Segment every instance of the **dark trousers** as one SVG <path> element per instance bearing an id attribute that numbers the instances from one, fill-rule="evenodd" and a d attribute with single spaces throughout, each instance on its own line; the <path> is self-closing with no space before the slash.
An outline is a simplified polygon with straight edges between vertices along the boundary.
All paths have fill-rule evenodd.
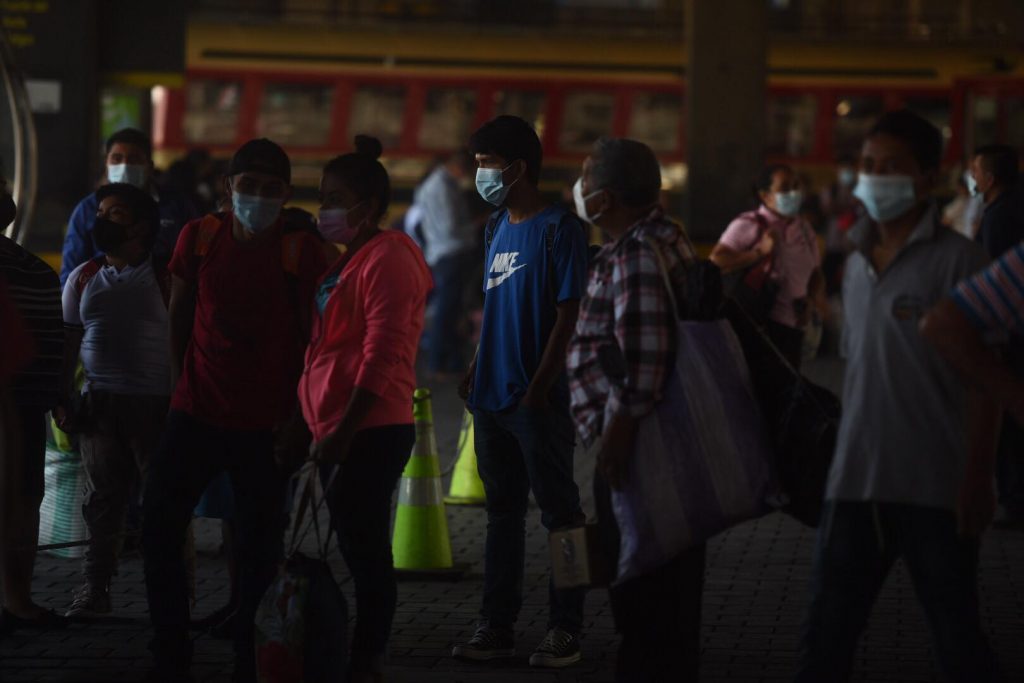
<path id="1" fill-rule="evenodd" d="M 356 602 L 356 619 L 351 648 L 351 669 L 360 672 L 380 672 L 389 638 L 397 602 L 397 585 L 394 571 L 390 531 L 391 504 L 394 492 L 415 443 L 414 425 L 393 425 L 362 430 L 355 435 L 350 452 L 327 495 L 333 529 L 337 532 L 339 548 L 353 577 Z M 321 481 L 326 485 L 333 467 L 326 466 L 321 469 Z"/>
<path id="2" fill-rule="evenodd" d="M 1019 520 L 1024 520 L 1024 429 L 1011 416 L 1005 415 L 998 448 L 996 476 L 1000 504 L 1004 507 L 1010 516 Z"/>
<path id="3" fill-rule="evenodd" d="M 827 502 L 818 535 L 813 574 L 812 600 L 803 633 L 800 670 L 795 680 L 808 683 L 839 682 L 849 680 L 858 641 L 879 591 L 897 558 L 903 558 L 930 626 L 938 661 L 946 680 L 982 683 L 997 680 L 995 660 L 980 626 L 977 590 L 978 540 L 958 537 L 954 513 L 949 510 L 902 504 L 863 502 Z"/>
<path id="4" fill-rule="evenodd" d="M 443 257 L 432 268 L 434 288 L 431 294 L 433 312 L 431 325 L 429 331 L 428 367 L 430 371 L 442 373 L 461 372 L 464 368 L 458 324 L 467 272 L 467 257 L 460 253 Z"/>
<path id="5" fill-rule="evenodd" d="M 236 553 L 240 598 L 235 639 L 236 681 L 255 680 L 253 635 L 255 610 L 277 570 L 281 558 L 285 517 L 284 506 L 287 476 L 278 468 L 273 457 L 273 434 L 269 431 L 242 431 L 222 429 L 204 423 L 187 414 L 172 410 L 169 415 L 162 445 L 150 465 L 144 496 L 143 534 L 142 538 L 146 586 L 154 637 L 151 646 L 158 667 L 171 672 L 189 668 L 192 647 L 187 635 L 189 608 L 184 549 L 186 533 L 195 505 L 211 480 L 223 470 L 229 472 L 236 502 Z"/>
<path id="6" fill-rule="evenodd" d="M 89 532 L 90 542 L 84 558 L 85 580 L 92 586 L 106 589 L 116 571 L 126 516 L 134 492 L 138 491 L 137 480 L 144 480 L 149 462 L 159 445 L 167 415 L 168 397 L 119 395 L 106 392 L 91 391 L 86 397 L 86 409 L 89 416 L 90 430 L 80 436 L 80 448 L 87 481 L 87 490 L 82 510 Z"/>
<path id="7" fill-rule="evenodd" d="M 493 626 L 512 628 L 521 608 L 525 553 L 525 520 L 531 488 L 542 513 L 542 524 L 549 530 L 580 524 L 586 520 L 580 505 L 579 491 L 573 477 L 574 430 L 567 408 L 551 406 L 539 411 L 521 407 L 513 412 L 499 414 L 480 411 L 474 413 L 475 444 L 479 473 L 485 489 L 488 522 L 485 546 L 485 572 L 482 617 Z M 549 586 L 549 627 L 559 627 L 572 633 L 580 633 L 585 589 L 555 590 L 552 582 Z"/>
<path id="8" fill-rule="evenodd" d="M 704 581 L 706 545 L 702 543 L 680 555 L 664 566 L 650 573 L 608 588 L 617 631 L 622 635 L 616 665 L 616 681 L 623 683 L 668 683 L 697 682 L 699 673 L 702 596 Z M 599 532 L 604 556 L 608 562 L 611 575 L 615 575 L 618 560 L 621 536 L 612 508 L 610 489 L 599 473 L 595 472 L 594 492 Z"/>

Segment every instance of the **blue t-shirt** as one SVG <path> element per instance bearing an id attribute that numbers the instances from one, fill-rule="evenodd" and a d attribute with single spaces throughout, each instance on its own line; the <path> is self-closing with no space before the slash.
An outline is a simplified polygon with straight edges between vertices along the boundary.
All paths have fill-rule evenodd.
<path id="1" fill-rule="evenodd" d="M 580 299 L 585 289 L 588 253 L 586 234 L 578 219 L 554 205 L 527 221 L 517 224 L 509 223 L 507 211 L 498 222 L 490 248 L 485 247 L 484 310 L 475 379 L 468 407 L 491 412 L 499 412 L 514 408 L 525 393 L 539 365 L 556 319 L 555 303 Z M 552 399 L 568 403 L 567 385 L 563 375 Z M 553 244 L 549 254 L 546 235 L 551 226 L 555 226 Z"/>

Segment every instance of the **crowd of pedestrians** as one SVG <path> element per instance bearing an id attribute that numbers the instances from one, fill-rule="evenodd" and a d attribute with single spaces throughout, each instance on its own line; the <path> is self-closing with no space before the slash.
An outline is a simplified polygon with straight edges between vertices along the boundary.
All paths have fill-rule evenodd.
<path id="1" fill-rule="evenodd" d="M 258 678 L 253 619 L 284 555 L 284 534 L 292 509 L 291 478 L 306 459 L 317 463 L 339 549 L 354 578 L 356 608 L 348 680 L 383 681 L 397 593 L 389 531 L 393 495 L 416 439 L 411 410 L 417 355 L 431 300 L 427 371 L 437 378 L 464 371 L 459 390 L 473 416 L 478 469 L 486 495 L 487 526 L 479 625 L 452 656 L 475 661 L 506 659 L 516 654 L 515 627 L 522 603 L 528 499 L 532 492 L 550 532 L 586 523 L 573 471 L 574 451 L 593 462 L 599 546 L 612 574 L 624 539 L 635 532 L 612 501 L 629 486 L 640 421 L 657 409 L 676 360 L 677 319 L 701 320 L 688 304 L 724 287 L 795 374 L 806 357 L 815 322 L 829 317 L 829 295 L 841 294 L 841 353 L 847 360 L 838 437 L 827 481 L 796 681 L 848 680 L 861 630 L 895 560 L 904 559 L 932 630 L 939 665 L 950 681 L 998 681 L 998 668 L 981 626 L 977 593 L 978 545 L 999 504 L 1004 523 L 1019 523 L 1024 513 L 1024 341 L 1024 199 L 1018 191 L 1018 158 L 1010 147 L 984 146 L 971 160 L 963 186 L 982 200 L 974 239 L 949 229 L 933 197 L 939 185 L 942 136 L 930 123 L 906 110 L 887 113 L 867 132 L 858 160 L 840 159 L 836 181 L 825 194 L 825 255 L 807 209 L 807 182 L 787 165 L 768 165 L 754 184 L 756 206 L 730 223 L 705 262 L 662 205 L 659 161 L 647 145 L 628 139 L 597 140 L 581 167 L 571 208 L 549 203 L 541 189 L 542 147 L 537 133 L 520 117 L 495 117 L 428 175 L 415 193 L 417 237 L 383 227 L 392 189 L 378 140 L 358 135 L 354 151 L 327 162 L 320 177 L 318 217 L 285 206 L 293 193 L 291 161 L 282 147 L 267 139 L 250 140 L 233 154 L 223 180 L 223 210 L 199 215 L 194 205 L 211 191 L 181 193 L 155 184 L 150 140 L 137 130 L 120 131 L 108 140 L 104 181 L 77 205 L 69 223 L 60 275 L 7 237 L 0 237 L 0 568 L 4 630 L 63 627 L 69 619 L 100 619 L 114 610 L 117 567 L 127 524 L 139 517 L 154 660 L 152 681 L 190 681 L 189 526 L 198 504 L 220 484 L 228 490 L 237 594 L 231 607 L 238 682 Z M 611 585 L 611 606 L 621 638 L 615 677 L 621 681 L 697 681 L 706 538 L 652 571 Z M 81 583 L 63 617 L 33 603 L 31 588 L 43 477 L 47 414 L 77 438 L 88 487 L 82 513 L 89 532 Z M 533 666 L 559 668 L 580 661 L 586 586 L 560 587 L 551 576 L 547 633 L 528 659 Z M 483 246 L 483 310 L 477 350 L 466 370 L 459 325 L 475 246 Z M 476 192 L 495 210 L 480 226 L 462 193 L 475 177 Z M 0 182 L 0 225 L 9 225 L 17 208 Z"/>

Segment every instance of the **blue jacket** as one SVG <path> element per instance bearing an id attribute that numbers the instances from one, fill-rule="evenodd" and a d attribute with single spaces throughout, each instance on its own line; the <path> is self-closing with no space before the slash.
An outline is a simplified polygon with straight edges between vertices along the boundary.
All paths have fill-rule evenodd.
<path id="1" fill-rule="evenodd" d="M 71 272 L 79 265 L 103 253 L 95 247 L 92 236 L 98 205 L 95 194 L 91 193 L 81 200 L 72 213 L 63 246 L 60 280 L 62 288 Z M 198 217 L 198 212 L 189 200 L 161 190 L 158 202 L 160 217 L 160 225 L 157 239 L 152 251 L 154 259 L 165 266 L 171 258 L 179 233 L 186 222 Z"/>

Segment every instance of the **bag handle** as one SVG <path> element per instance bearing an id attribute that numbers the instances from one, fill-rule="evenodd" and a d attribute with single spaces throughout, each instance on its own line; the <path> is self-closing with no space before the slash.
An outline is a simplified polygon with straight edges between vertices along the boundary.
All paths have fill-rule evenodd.
<path id="1" fill-rule="evenodd" d="M 660 246 L 651 236 L 644 236 L 643 240 L 652 250 L 665 286 L 670 302 L 672 306 L 673 318 L 676 322 L 681 322 L 677 297 L 669 274 L 668 266 Z"/>
<path id="2" fill-rule="evenodd" d="M 776 346 L 761 324 L 748 312 L 741 302 L 734 298 L 730 300 L 741 313 L 763 342 L 790 373 L 794 376 L 796 383 L 802 386 L 806 384 L 808 380 L 804 376 L 785 356 Z M 828 415 L 827 411 L 817 399 L 813 392 L 806 392 L 812 402 L 822 415 Z"/>
<path id="3" fill-rule="evenodd" d="M 317 501 L 315 490 L 315 478 L 319 476 L 319 471 L 315 462 L 310 462 L 300 498 L 298 509 L 292 527 L 291 541 L 288 545 L 288 556 L 295 554 L 312 526 L 317 542 L 317 549 L 321 560 L 325 560 L 328 554 L 331 537 L 333 533 L 333 527 L 329 527 L 325 538 L 321 533 L 319 521 L 319 513 L 340 471 L 340 465 L 333 466 L 331 474 L 323 488 L 323 494 Z M 302 528 L 306 513 L 311 511 L 311 521 Z"/>

